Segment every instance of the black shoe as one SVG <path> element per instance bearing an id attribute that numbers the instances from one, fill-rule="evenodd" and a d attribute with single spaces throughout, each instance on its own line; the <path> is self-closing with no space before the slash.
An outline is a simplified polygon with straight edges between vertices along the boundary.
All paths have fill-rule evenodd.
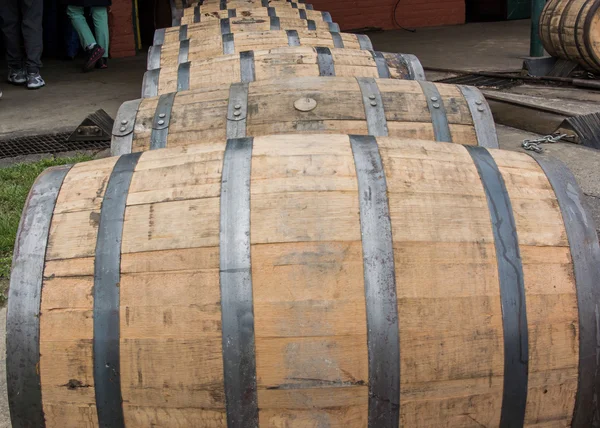
<path id="1" fill-rule="evenodd" d="M 105 52 L 103 48 L 96 44 L 96 45 L 87 51 L 86 61 L 83 67 L 83 71 L 86 72 L 92 70 L 98 61 L 101 59 Z"/>
<path id="2" fill-rule="evenodd" d="M 95 67 L 97 69 L 107 69 L 108 67 L 107 58 L 103 57 L 101 59 L 96 62 Z"/>

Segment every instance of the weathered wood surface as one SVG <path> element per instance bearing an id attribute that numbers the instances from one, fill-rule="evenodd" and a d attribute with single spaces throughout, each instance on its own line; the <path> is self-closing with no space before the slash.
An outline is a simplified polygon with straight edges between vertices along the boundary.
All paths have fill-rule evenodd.
<path id="1" fill-rule="evenodd" d="M 394 79 L 418 79 L 408 65 L 403 54 L 389 53 L 381 53 L 384 70 L 378 67 L 375 57 L 376 53 L 364 50 L 342 49 L 329 49 L 325 51 L 306 46 L 300 47 L 286 47 L 264 50 L 241 52 L 240 54 L 226 55 L 195 61 L 188 61 L 184 67 L 189 68 L 189 72 L 180 73 L 182 66 L 175 55 L 170 56 L 169 65 L 146 72 L 142 92 L 145 97 L 184 90 L 200 89 L 240 82 L 260 81 L 294 77 L 327 76 L 352 77 L 388 77 Z M 414 55 L 409 59 L 414 62 Z"/>
<path id="2" fill-rule="evenodd" d="M 356 170 L 349 138 L 341 135 L 281 135 L 255 138 L 252 152 L 250 232 L 258 405 L 261 426 L 366 426 L 369 380 L 362 243 Z M 494 235 L 485 192 L 472 159 L 463 145 L 378 138 L 384 170 L 392 229 L 400 344 L 400 425 L 408 427 L 455 427 L 498 426 L 502 401 L 504 366 L 502 313 Z M 217 137 L 213 143 L 143 153 L 135 170 L 127 198 L 121 254 L 120 311 L 121 386 L 126 427 L 167 426 L 171 427 L 226 426 L 223 376 L 219 271 L 220 190 L 225 142 Z M 515 221 L 524 275 L 529 341 L 529 379 L 525 426 L 570 426 L 579 372 L 578 309 L 570 248 L 555 193 L 538 164 L 525 154 L 490 150 L 507 188 Z M 116 157 L 75 165 L 62 186 L 52 220 L 41 301 L 40 371 L 47 428 L 98 427 L 94 390 L 92 337 L 94 253 L 101 203 Z"/>
<path id="3" fill-rule="evenodd" d="M 331 22 L 331 16 L 327 13 L 319 11 L 294 8 L 282 6 L 278 7 L 262 7 L 250 8 L 241 6 L 222 10 L 218 8 L 189 8 L 185 9 L 180 25 L 185 25 L 208 22 L 227 18 L 243 20 L 255 19 L 260 20 L 268 19 L 269 17 L 290 18 L 319 21 Z"/>
<path id="4" fill-rule="evenodd" d="M 238 17 L 230 18 L 212 19 L 196 23 L 192 23 L 187 26 L 187 31 L 189 35 L 195 35 L 202 38 L 207 36 L 220 35 L 228 33 L 236 33 L 246 31 L 290 30 L 311 30 L 311 24 L 315 26 L 312 30 L 329 30 L 334 29 L 339 32 L 339 27 L 336 23 L 326 22 L 322 19 L 310 21 L 306 19 L 302 19 L 293 15 L 276 18 L 255 16 L 251 17 Z M 179 26 L 175 26 L 167 29 L 167 32 L 176 32 L 179 37 Z M 223 30 L 227 27 L 227 31 Z"/>
<path id="5" fill-rule="evenodd" d="M 223 55 L 253 50 L 263 50 L 297 45 L 311 47 L 319 47 L 374 50 L 368 36 L 345 33 L 340 33 L 323 30 L 318 31 L 300 30 L 294 30 L 296 34 L 289 34 L 284 30 L 273 30 L 253 32 L 243 32 L 233 33 L 224 40 L 225 36 L 219 35 L 208 36 L 201 38 L 193 33 L 187 35 L 188 44 L 182 44 L 178 31 L 167 29 L 161 44 L 152 46 L 149 53 L 148 69 L 167 67 L 179 62 L 182 49 L 187 49 L 187 61 L 205 60 Z M 157 55 L 160 61 L 155 61 L 151 56 Z"/>
<path id="6" fill-rule="evenodd" d="M 239 105 L 246 136 L 260 136 L 274 134 L 291 134 L 348 133 L 362 135 L 369 135 L 369 124 L 366 113 L 369 109 L 374 109 L 369 98 L 363 96 L 357 79 L 338 77 L 306 77 L 255 82 L 249 84 L 247 105 Z M 228 123 L 239 118 L 232 115 L 236 101 L 229 101 L 231 91 L 236 89 L 230 86 L 220 86 L 181 92 L 175 96 L 170 112 L 170 119 L 165 142 L 168 147 L 188 146 L 232 137 L 228 132 Z M 376 84 L 381 94 L 381 104 L 389 136 L 432 140 L 436 139 L 431 111 L 421 85 L 417 81 L 386 79 L 375 79 Z M 490 114 L 489 120 L 481 119 L 478 111 L 474 117 L 460 88 L 455 85 L 434 84 L 440 95 L 439 103 L 443 106 L 450 131 L 450 141 L 473 145 L 479 144 L 474 123 L 495 133 L 495 126 Z M 113 144 L 113 153 L 144 151 L 151 149 L 159 99 L 155 97 L 143 99 L 135 116 L 125 119 L 135 123 L 131 146 L 128 151 L 120 147 L 123 140 L 115 138 Z M 489 109 L 482 94 L 478 92 L 482 108 Z"/>

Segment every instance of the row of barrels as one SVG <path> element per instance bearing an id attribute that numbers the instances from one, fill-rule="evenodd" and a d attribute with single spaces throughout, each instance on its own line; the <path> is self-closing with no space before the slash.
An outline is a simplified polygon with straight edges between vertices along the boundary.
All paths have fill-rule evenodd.
<path id="1" fill-rule="evenodd" d="M 544 7 L 540 20 L 540 36 L 545 49 L 550 55 L 575 62 L 585 69 L 600 76 L 600 2 L 596 0 L 549 0 Z"/>
<path id="2" fill-rule="evenodd" d="M 113 155 L 150 149 L 195 144 L 208 138 L 226 138 L 268 135 L 275 133 L 350 133 L 418 138 L 494 147 L 498 146 L 493 118 L 484 98 L 477 88 L 427 83 L 422 65 L 414 55 L 375 51 L 367 35 L 342 33 L 327 12 L 315 11 L 310 4 L 282 1 L 234 1 L 197 5 L 184 10 L 179 26 L 156 31 L 153 45 L 148 54 L 148 67 L 142 86 L 142 99 L 123 105 L 116 122 L 128 122 L 114 130 Z"/>
<path id="3" fill-rule="evenodd" d="M 157 31 L 149 54 L 142 98 L 122 104 L 115 121 L 111 158 L 46 170 L 34 184 L 23 212 L 12 269 L 7 318 L 7 368 L 9 400 L 13 427 L 368 427 L 499 427 L 548 426 L 597 427 L 600 419 L 596 393 L 600 380 L 597 311 L 600 300 L 600 248 L 593 223 L 573 175 L 561 164 L 547 156 L 501 151 L 489 107 L 477 88 L 428 82 L 415 56 L 376 52 L 367 36 L 342 33 L 327 15 L 304 3 L 279 0 L 205 0 L 177 11 L 175 27 Z"/>

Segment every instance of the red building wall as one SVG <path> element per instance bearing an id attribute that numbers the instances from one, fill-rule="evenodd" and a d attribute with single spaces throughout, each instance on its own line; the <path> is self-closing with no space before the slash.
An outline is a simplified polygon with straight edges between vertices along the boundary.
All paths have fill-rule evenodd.
<path id="1" fill-rule="evenodd" d="M 393 16 L 394 7 L 399 0 L 305 0 L 313 5 L 315 9 L 330 12 L 334 21 L 340 24 L 342 30 L 346 30 L 367 27 L 380 27 L 384 29 L 390 29 L 397 28 L 394 23 Z M 409 28 L 461 24 L 465 22 L 465 0 L 400 0 L 396 15 L 398 21 L 401 26 Z"/>
<path id="2" fill-rule="evenodd" d="M 109 21 L 110 43 L 109 54 L 113 58 L 132 56 L 136 55 L 134 29 L 132 18 L 132 0 L 113 0 L 109 12 Z"/>

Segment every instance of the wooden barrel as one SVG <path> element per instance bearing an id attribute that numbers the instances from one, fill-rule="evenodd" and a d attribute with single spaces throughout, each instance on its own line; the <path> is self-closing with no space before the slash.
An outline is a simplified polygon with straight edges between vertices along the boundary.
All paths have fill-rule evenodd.
<path id="1" fill-rule="evenodd" d="M 167 147 L 180 147 L 229 138 L 252 137 L 275 134 L 295 134 L 343 133 L 425 139 L 497 148 L 498 142 L 493 117 L 484 97 L 477 88 L 420 81 L 383 79 L 334 77 L 304 77 L 273 80 L 198 89 L 127 102 L 122 105 L 116 118 L 112 146 L 112 155 L 118 155 Z"/>
<path id="2" fill-rule="evenodd" d="M 285 3 L 296 5 L 291 7 L 303 8 L 313 10 L 313 5 L 305 3 L 305 0 L 230 0 L 206 0 L 202 1 L 182 0 L 170 0 L 174 7 L 178 9 L 185 9 L 199 5 L 208 7 L 225 5 L 226 8 L 234 5 L 241 4 L 247 6 L 263 6 L 267 3 L 272 6 L 277 6 L 282 5 Z"/>
<path id="3" fill-rule="evenodd" d="M 198 8 L 201 13 L 205 12 L 224 11 L 241 8 L 253 10 L 258 9 L 272 7 L 278 9 L 303 9 L 307 11 L 311 11 L 315 10 L 312 4 L 300 3 L 296 1 L 278 0 L 273 1 L 269 0 L 250 1 L 246 0 L 224 0 L 224 1 L 204 3 L 195 5 L 191 7 L 184 9 L 184 15 L 194 13 L 194 9 Z"/>
<path id="4" fill-rule="evenodd" d="M 153 427 L 395 427 L 555 426 L 592 427 L 598 413 L 595 391 L 600 380 L 597 352 L 600 250 L 597 236 L 574 177 L 562 164 L 544 157 L 456 144 L 344 135 L 276 136 L 239 139 L 126 155 L 50 170 L 39 178 L 29 196 L 18 235 L 8 300 L 7 341 L 8 392 L 14 426 L 144 428 Z"/>
<path id="5" fill-rule="evenodd" d="M 286 3 L 292 7 L 304 8 L 311 11 L 314 7 L 305 0 L 205 0 L 203 1 L 188 1 L 186 8 L 194 7 L 197 5 L 204 7 L 220 7 L 224 9 L 230 8 L 233 5 L 241 4 L 249 7 L 272 6 L 284 6 Z"/>
<path id="6" fill-rule="evenodd" d="M 200 38 L 188 34 L 186 25 L 179 28 L 156 30 L 154 37 L 154 45 L 150 47 L 148 54 L 147 69 L 151 70 L 176 64 L 180 62 L 194 61 L 211 58 L 222 55 L 233 54 L 251 50 L 261 50 L 289 46 L 302 46 L 373 50 L 372 44 L 368 36 L 364 35 L 326 31 L 305 31 L 290 30 L 231 33 Z"/>
<path id="7" fill-rule="evenodd" d="M 274 16 L 291 16 L 303 19 L 321 19 L 324 15 L 331 23 L 331 15 L 327 12 L 318 12 L 309 4 L 302 4 L 291 2 L 282 1 L 270 2 L 267 0 L 262 0 L 259 4 L 242 1 L 221 2 L 217 4 L 201 5 L 197 5 L 193 7 L 187 8 L 182 11 L 182 20 L 180 24 L 185 24 L 201 22 L 207 19 L 214 19 L 218 17 L 224 18 L 228 17 L 259 16 L 265 16 L 266 11 Z"/>
<path id="8" fill-rule="evenodd" d="M 280 17 L 270 16 L 268 17 L 249 17 L 223 18 L 219 20 L 213 20 L 187 25 L 185 30 L 189 37 L 205 38 L 210 36 L 227 34 L 231 33 L 281 30 L 308 30 L 313 31 L 320 30 L 340 32 L 340 29 L 338 24 L 321 20 L 310 20 L 293 17 Z M 175 28 L 170 31 L 179 31 L 181 28 Z"/>
<path id="9" fill-rule="evenodd" d="M 171 66 L 147 71 L 144 76 L 142 91 L 142 98 L 150 97 L 183 90 L 198 89 L 241 82 L 246 83 L 254 81 L 268 80 L 280 78 L 314 76 L 371 77 L 403 79 L 424 79 L 422 68 L 417 58 L 412 55 L 361 50 L 317 48 L 303 46 L 278 48 L 267 50 L 241 52 L 233 55 L 225 55 L 204 60 L 178 63 L 174 62 Z"/>
<path id="10" fill-rule="evenodd" d="M 178 25 L 184 25 L 207 22 L 208 21 L 219 21 L 224 18 L 237 19 L 252 19 L 263 20 L 271 18 L 292 18 L 332 23 L 332 19 L 329 12 L 324 12 L 293 8 L 286 8 L 264 7 L 251 9 L 246 7 L 242 7 L 234 9 L 211 11 L 213 12 L 202 11 L 200 6 L 190 9 L 185 9 L 184 14 Z"/>
<path id="11" fill-rule="evenodd" d="M 596 0 L 550 0 L 546 5 L 543 11 L 540 22 L 540 35 L 545 49 L 553 56 L 569 60 L 580 64 L 583 68 L 596 73 L 600 73 L 600 2 Z"/>

